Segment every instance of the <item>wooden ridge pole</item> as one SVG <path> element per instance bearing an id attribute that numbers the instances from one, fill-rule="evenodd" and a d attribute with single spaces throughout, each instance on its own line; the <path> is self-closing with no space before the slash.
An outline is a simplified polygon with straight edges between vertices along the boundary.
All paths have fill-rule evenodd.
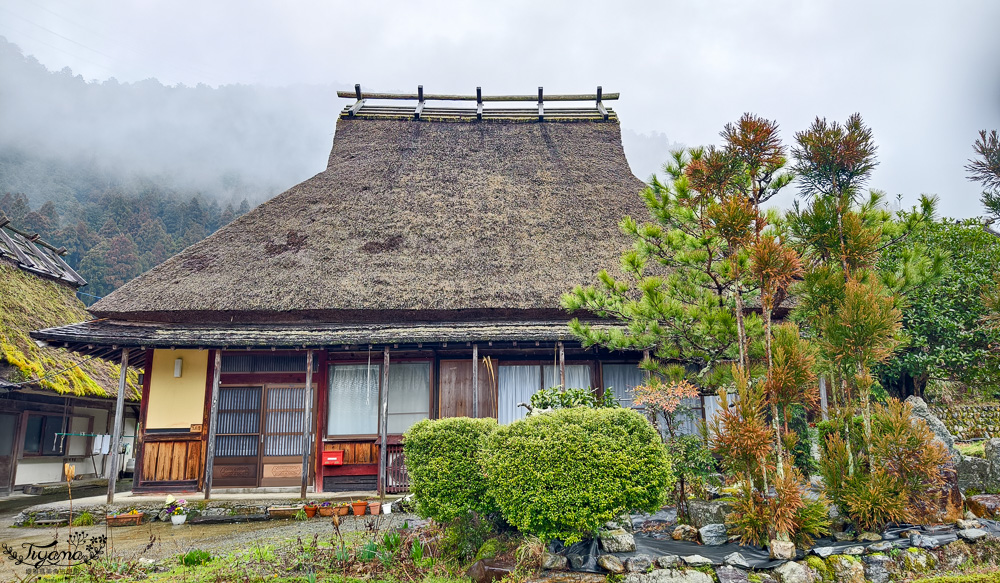
<path id="1" fill-rule="evenodd" d="M 313 370 L 313 361 L 314 355 L 313 350 L 309 349 L 306 355 L 306 382 L 304 410 L 303 432 L 302 465 L 302 474 L 300 494 L 300 498 L 305 499 L 307 492 L 307 485 L 309 474 L 309 455 L 312 444 L 311 436 L 312 414 L 312 406 L 314 395 L 312 380 Z"/>
<path id="2" fill-rule="evenodd" d="M 210 411 L 206 453 L 205 472 L 205 492 L 204 497 L 206 500 L 210 499 L 213 477 L 213 470 L 216 441 L 217 420 L 219 401 L 219 390 L 221 370 L 221 349 L 216 349 L 215 353 Z"/>
<path id="3" fill-rule="evenodd" d="M 110 454 L 111 458 L 107 473 L 108 484 L 107 495 L 107 504 L 113 503 L 120 464 L 120 453 L 123 430 L 124 414 L 124 397 L 127 386 L 127 373 L 129 362 L 129 349 L 122 349 L 121 355 L 119 384 L 115 412 L 115 417 Z"/>
<path id="4" fill-rule="evenodd" d="M 384 358 L 380 396 L 379 435 L 380 440 L 379 455 L 379 465 L 378 492 L 380 497 L 384 502 L 387 458 L 387 428 L 389 377 L 390 354 L 388 345 L 384 347 Z"/>

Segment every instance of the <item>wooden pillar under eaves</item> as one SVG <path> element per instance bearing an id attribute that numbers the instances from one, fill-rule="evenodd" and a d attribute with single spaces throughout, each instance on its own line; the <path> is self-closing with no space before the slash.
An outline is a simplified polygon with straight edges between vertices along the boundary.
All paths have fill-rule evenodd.
<path id="1" fill-rule="evenodd" d="M 565 362 L 565 353 L 563 341 L 558 343 L 559 361 L 559 372 L 560 384 L 565 391 L 566 387 Z"/>
<path id="2" fill-rule="evenodd" d="M 472 360 L 472 418 L 479 418 L 479 403 L 478 380 L 478 345 L 474 343 L 473 345 Z"/>
<path id="3" fill-rule="evenodd" d="M 207 441 L 205 468 L 205 492 L 204 497 L 206 500 L 210 499 L 213 477 L 213 470 L 216 440 L 217 421 L 219 401 L 219 390 L 221 370 L 221 350 L 217 349 L 215 352 L 211 400 Z"/>
<path id="4" fill-rule="evenodd" d="M 111 458 L 107 471 L 108 488 L 107 493 L 107 504 L 113 503 L 120 465 L 120 453 L 124 419 L 124 397 L 127 386 L 127 373 L 129 362 L 129 349 L 122 349 L 120 367 L 121 367 L 115 413 L 115 419 L 110 452 Z"/>
<path id="5" fill-rule="evenodd" d="M 311 432 L 312 420 L 312 406 L 314 395 L 312 379 L 313 373 L 313 361 L 314 355 L 313 350 L 308 350 L 306 356 L 306 384 L 304 410 L 302 460 L 302 476 L 301 483 L 300 498 L 304 499 L 306 498 L 309 473 L 309 464 L 310 450 L 312 446 Z"/>
<path id="6" fill-rule="evenodd" d="M 384 358 L 380 396 L 379 435 L 380 440 L 379 455 L 379 468 L 378 485 L 379 495 L 384 503 L 387 460 L 387 429 L 389 378 L 390 354 L 388 345 L 384 349 Z"/>

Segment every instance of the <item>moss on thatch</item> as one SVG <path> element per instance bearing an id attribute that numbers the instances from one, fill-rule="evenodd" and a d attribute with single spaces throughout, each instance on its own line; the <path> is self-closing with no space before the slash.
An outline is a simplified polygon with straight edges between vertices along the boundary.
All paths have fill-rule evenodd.
<path id="1" fill-rule="evenodd" d="M 84 358 L 58 348 L 37 346 L 29 336 L 29 331 L 90 319 L 84 306 L 77 298 L 72 287 L 33 275 L 4 261 L 0 261 L 0 379 L 9 383 L 22 383 L 30 380 L 29 385 L 67 395 L 113 397 L 117 391 L 120 367 L 97 359 L 90 359 L 77 366 L 73 365 Z M 128 397 L 134 400 L 138 398 L 137 384 L 134 375 L 130 375 Z"/>
<path id="2" fill-rule="evenodd" d="M 96 316 L 134 321 L 213 322 L 292 322 L 304 320 L 335 322 L 520 320 L 566 318 L 559 304 L 560 295 L 575 286 L 592 282 L 600 269 L 618 266 L 622 250 L 631 243 L 618 228 L 623 216 L 645 217 L 648 212 L 640 195 L 645 185 L 632 174 L 625 159 L 618 122 L 517 123 L 501 122 L 481 123 L 340 119 L 327 170 L 276 197 L 110 294 L 90 309 Z"/>

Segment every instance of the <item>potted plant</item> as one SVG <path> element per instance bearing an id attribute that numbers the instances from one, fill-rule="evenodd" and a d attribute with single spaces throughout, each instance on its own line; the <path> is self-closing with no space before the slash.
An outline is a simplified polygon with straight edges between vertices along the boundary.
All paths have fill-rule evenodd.
<path id="1" fill-rule="evenodd" d="M 346 516 L 349 514 L 351 507 L 351 503 L 343 503 L 336 506 L 335 513 L 339 516 Z"/>
<path id="2" fill-rule="evenodd" d="M 371 515 L 379 515 L 381 507 L 381 503 L 377 500 L 369 500 L 367 504 Z"/>
<path id="3" fill-rule="evenodd" d="M 318 511 L 321 517 L 329 517 L 335 514 L 336 508 L 331 501 L 323 501 L 319 506 Z"/>
<path id="4" fill-rule="evenodd" d="M 357 500 L 353 502 L 352 501 L 351 505 L 354 515 L 361 516 L 365 514 L 365 511 L 368 505 L 365 501 L 361 500 Z"/>
<path id="5" fill-rule="evenodd" d="M 318 505 L 313 501 L 311 501 L 306 503 L 303 507 L 304 512 L 308 518 L 313 518 L 316 514 L 318 510 Z"/>
<path id="6" fill-rule="evenodd" d="M 111 527 L 128 526 L 135 526 L 140 524 L 143 517 L 144 513 L 134 509 L 124 513 L 112 513 L 106 515 L 106 519 L 107 525 Z"/>

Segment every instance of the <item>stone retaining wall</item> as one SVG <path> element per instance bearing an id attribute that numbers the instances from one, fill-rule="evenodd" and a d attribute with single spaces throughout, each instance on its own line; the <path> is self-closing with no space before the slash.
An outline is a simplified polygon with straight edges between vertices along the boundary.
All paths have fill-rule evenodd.
<path id="1" fill-rule="evenodd" d="M 930 409 L 946 426 L 956 440 L 965 440 L 979 438 L 1000 437 L 1000 403 L 988 403 L 964 405 L 931 405 Z"/>

